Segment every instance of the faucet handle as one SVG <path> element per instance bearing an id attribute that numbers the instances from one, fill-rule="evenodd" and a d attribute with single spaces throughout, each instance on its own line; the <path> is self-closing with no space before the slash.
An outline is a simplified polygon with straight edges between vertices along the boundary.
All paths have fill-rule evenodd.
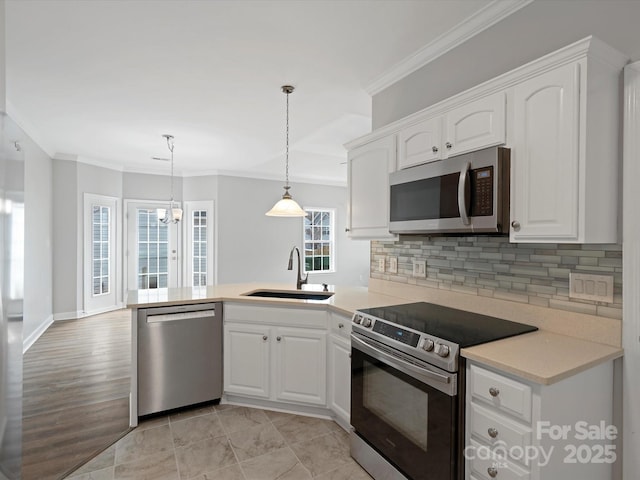
<path id="1" fill-rule="evenodd" d="M 328 291 L 328 284 L 324 283 L 322 283 L 323 289 L 323 291 Z"/>

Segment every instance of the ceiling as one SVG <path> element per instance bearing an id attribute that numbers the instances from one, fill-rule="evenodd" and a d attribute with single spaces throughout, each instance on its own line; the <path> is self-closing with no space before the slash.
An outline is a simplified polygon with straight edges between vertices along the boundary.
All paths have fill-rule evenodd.
<path id="1" fill-rule="evenodd" d="M 371 131 L 371 87 L 404 60 L 471 21 L 496 2 L 491 0 L 289 0 L 224 1 L 212 0 L 6 0 L 6 50 L 8 111 L 51 157 L 82 161 L 127 171 L 169 174 L 169 164 L 150 157 L 170 157 L 163 133 L 175 135 L 175 168 L 178 175 L 231 174 L 280 179 L 284 177 L 285 97 L 279 86 L 290 83 L 297 89 L 290 95 L 290 173 L 292 180 L 346 183 L 346 153 L 342 144 Z"/>

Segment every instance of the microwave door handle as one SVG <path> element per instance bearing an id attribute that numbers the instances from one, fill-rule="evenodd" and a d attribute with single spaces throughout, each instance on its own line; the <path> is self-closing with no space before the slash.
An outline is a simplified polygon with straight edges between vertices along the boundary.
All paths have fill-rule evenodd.
<path id="1" fill-rule="evenodd" d="M 467 208 L 467 188 L 469 177 L 470 162 L 466 162 L 463 166 L 460 172 L 458 187 L 458 204 L 461 221 L 465 226 L 470 224 Z"/>

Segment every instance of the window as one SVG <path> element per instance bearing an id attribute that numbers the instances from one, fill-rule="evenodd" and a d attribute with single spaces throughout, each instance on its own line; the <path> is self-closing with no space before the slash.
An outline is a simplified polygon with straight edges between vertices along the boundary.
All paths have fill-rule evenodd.
<path id="1" fill-rule="evenodd" d="M 304 247 L 303 252 L 305 272 L 331 272 L 335 270 L 335 255 L 334 224 L 335 210 L 331 209 L 309 208 L 305 208 L 306 214 L 303 224 L 303 229 Z"/>
<path id="2" fill-rule="evenodd" d="M 168 261 L 168 225 L 158 221 L 157 213 L 155 209 L 137 208 L 138 224 L 138 289 L 168 288 L 168 283 L 169 268 Z"/>
<path id="3" fill-rule="evenodd" d="M 110 210 L 109 206 L 95 205 L 92 208 L 92 291 L 94 296 L 106 294 L 110 293 L 110 241 Z"/>
<path id="4" fill-rule="evenodd" d="M 207 284 L 207 210 L 194 210 L 192 213 L 192 238 L 193 286 L 206 286 Z"/>

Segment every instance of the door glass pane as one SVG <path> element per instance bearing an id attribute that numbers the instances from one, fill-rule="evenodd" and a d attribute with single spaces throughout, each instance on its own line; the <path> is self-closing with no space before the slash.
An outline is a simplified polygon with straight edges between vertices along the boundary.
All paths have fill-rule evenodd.
<path id="1" fill-rule="evenodd" d="M 110 206 L 94 205 L 92 208 L 92 213 L 91 217 L 92 223 L 92 270 L 92 292 L 93 296 L 104 294 L 110 293 L 110 279 L 109 266 L 111 259 L 110 251 L 111 247 L 110 222 Z"/>
<path id="2" fill-rule="evenodd" d="M 138 264 L 138 288 L 143 289 L 166 288 L 168 284 L 168 269 L 169 265 L 168 258 L 168 225 L 158 222 L 156 210 L 139 208 L 137 212 Z"/>
<path id="3" fill-rule="evenodd" d="M 193 212 L 191 219 L 192 221 L 191 225 L 192 243 L 191 248 L 192 254 L 193 276 L 193 286 L 202 286 L 206 285 L 207 262 L 207 246 L 206 241 L 207 235 L 206 214 L 206 210 L 198 210 Z"/>

